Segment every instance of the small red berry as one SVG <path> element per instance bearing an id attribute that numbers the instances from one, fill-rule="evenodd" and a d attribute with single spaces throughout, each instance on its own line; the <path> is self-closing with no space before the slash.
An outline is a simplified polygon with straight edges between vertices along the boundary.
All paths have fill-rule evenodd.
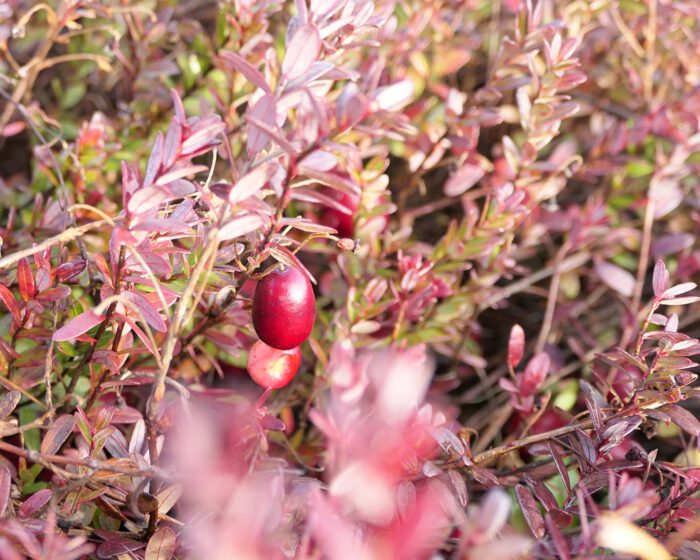
<path id="1" fill-rule="evenodd" d="M 315 298 L 311 284 L 307 276 L 301 271 L 292 267 L 287 267 L 283 270 L 277 269 L 258 282 L 253 299 L 252 314 L 254 328 L 260 339 L 270 346 L 284 350 L 295 348 L 305 341 L 311 332 L 315 319 Z"/>
<path id="2" fill-rule="evenodd" d="M 271 347 L 258 340 L 251 348 L 248 355 L 247 370 L 253 380 L 262 387 L 274 389 L 280 388 L 288 384 L 297 372 L 301 361 L 301 352 L 298 346 L 289 350 L 282 350 Z"/>
<path id="3" fill-rule="evenodd" d="M 320 215 L 320 220 L 321 224 L 336 229 L 340 238 L 354 238 L 354 218 L 359 205 L 359 198 L 348 193 L 328 189 L 324 192 L 350 211 L 350 213 L 344 213 L 333 207 L 327 207 L 323 209 Z"/>

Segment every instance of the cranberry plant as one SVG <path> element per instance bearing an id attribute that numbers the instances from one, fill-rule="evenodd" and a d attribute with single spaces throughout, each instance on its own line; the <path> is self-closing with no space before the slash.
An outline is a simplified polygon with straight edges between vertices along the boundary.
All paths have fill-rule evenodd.
<path id="1" fill-rule="evenodd" d="M 0 557 L 62 560 L 122 558 L 477 559 L 698 558 L 697 521 L 700 471 L 697 371 L 699 343 L 700 207 L 700 6 L 684 1 L 420 0 L 158 0 L 147 2 L 56 0 L 41 3 L 11 0 L 0 9 Z"/>

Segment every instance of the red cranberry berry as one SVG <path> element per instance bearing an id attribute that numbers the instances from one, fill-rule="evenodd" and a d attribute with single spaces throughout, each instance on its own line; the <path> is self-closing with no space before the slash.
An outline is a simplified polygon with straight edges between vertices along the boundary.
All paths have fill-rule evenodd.
<path id="1" fill-rule="evenodd" d="M 253 299 L 252 314 L 254 328 L 260 339 L 268 345 L 278 349 L 287 350 L 297 347 L 307 339 L 312 330 L 315 319 L 315 298 L 311 284 L 307 276 L 301 271 L 292 267 L 287 267 L 283 270 L 277 269 L 258 282 Z"/>
<path id="2" fill-rule="evenodd" d="M 287 385 L 298 371 L 301 360 L 301 352 L 298 346 L 289 350 L 282 350 L 271 347 L 261 341 L 257 341 L 251 348 L 248 355 L 247 370 L 253 380 L 264 388 L 276 389 Z"/>
<path id="3" fill-rule="evenodd" d="M 339 209 L 332 207 L 327 207 L 323 209 L 320 215 L 320 223 L 337 230 L 339 238 L 354 238 L 354 220 L 359 204 L 359 198 L 355 195 L 330 189 L 326 189 L 325 193 L 350 211 L 350 213 L 343 213 Z"/>

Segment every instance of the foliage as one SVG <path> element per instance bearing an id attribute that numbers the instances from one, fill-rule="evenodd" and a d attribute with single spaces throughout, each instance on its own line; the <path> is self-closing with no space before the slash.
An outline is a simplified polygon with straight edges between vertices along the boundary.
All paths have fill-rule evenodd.
<path id="1" fill-rule="evenodd" d="M 697 374 L 700 249 L 696 240 L 700 219 L 700 5 L 684 1 L 417 0 L 21 1 L 0 4 L 0 145 L 0 543 L 0 557 L 65 560 L 84 558 L 383 558 L 683 558 L 700 558 L 696 519 L 700 468 Z M 315 285 L 316 319 L 294 380 L 279 389 L 262 390 L 245 372 L 249 352 L 258 338 L 250 315 L 256 283 L 278 269 L 299 268 Z M 259 303 L 271 314 L 279 302 Z"/>

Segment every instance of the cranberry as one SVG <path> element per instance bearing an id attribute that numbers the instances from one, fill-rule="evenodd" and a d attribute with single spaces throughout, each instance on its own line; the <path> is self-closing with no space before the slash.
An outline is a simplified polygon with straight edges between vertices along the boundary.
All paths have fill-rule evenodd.
<path id="1" fill-rule="evenodd" d="M 336 208 L 328 207 L 324 208 L 320 215 L 320 222 L 324 225 L 331 227 L 337 230 L 339 237 L 344 238 L 353 238 L 354 234 L 354 217 L 359 205 L 359 201 L 358 197 L 351 194 L 330 189 L 326 189 L 325 194 L 332 198 L 352 212 L 348 214 L 342 212 Z"/>
<path id="2" fill-rule="evenodd" d="M 312 329 L 315 318 L 315 298 L 310 281 L 302 271 L 292 267 L 287 267 L 283 270 L 276 270 L 258 282 L 253 299 L 252 314 L 254 328 L 260 339 L 270 346 L 284 350 L 295 348 L 307 339 Z"/>
<path id="3" fill-rule="evenodd" d="M 301 360 L 301 352 L 299 347 L 287 350 L 282 350 L 271 347 L 261 341 L 257 341 L 251 348 L 248 355 L 247 370 L 253 380 L 262 387 L 274 389 L 287 385 L 298 371 Z"/>

